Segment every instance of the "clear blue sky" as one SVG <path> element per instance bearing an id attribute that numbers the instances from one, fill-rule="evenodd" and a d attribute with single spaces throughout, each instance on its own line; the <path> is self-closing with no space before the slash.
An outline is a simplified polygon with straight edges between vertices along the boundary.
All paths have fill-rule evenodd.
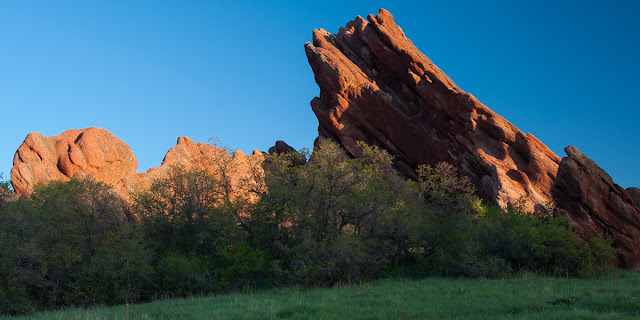
<path id="1" fill-rule="evenodd" d="M 608 172 L 621 187 L 640 186 L 640 134 L 637 127 L 640 120 L 640 1 L 415 1 L 365 1 L 345 3 L 341 1 L 240 2 L 233 1 L 60 1 L 0 1 L 0 104 L 3 118 L 0 134 L 0 171 L 9 176 L 14 152 L 30 131 L 54 136 L 68 129 L 95 126 L 106 128 L 131 146 L 139 162 L 139 172 L 159 165 L 168 149 L 174 146 L 178 137 L 185 135 L 200 143 L 215 135 L 229 147 L 250 153 L 254 149 L 266 150 L 277 140 L 284 140 L 295 148 L 310 147 L 317 134 L 317 122 L 308 102 L 319 93 L 302 47 L 316 27 L 333 33 L 357 15 L 375 14 L 381 6 L 389 10 L 411 40 L 461 87 L 525 132 L 531 132 L 562 157 L 566 145 L 574 144 Z"/>

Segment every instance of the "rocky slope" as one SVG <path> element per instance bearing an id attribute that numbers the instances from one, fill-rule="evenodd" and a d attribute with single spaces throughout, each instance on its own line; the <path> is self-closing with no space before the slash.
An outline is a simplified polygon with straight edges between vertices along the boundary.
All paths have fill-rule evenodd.
<path id="1" fill-rule="evenodd" d="M 366 21 L 360 17 L 350 22 L 334 36 L 321 29 L 313 31 L 313 42 L 305 45 L 306 53 L 320 89 L 320 97 L 313 99 L 311 105 L 319 121 L 319 139 L 330 138 L 341 143 L 354 156 L 361 154 L 355 143 L 361 141 L 383 147 L 395 156 L 396 165 L 405 175 L 413 177 L 416 166 L 446 161 L 454 164 L 471 178 L 482 198 L 505 206 L 523 197 L 531 207 L 551 201 L 551 189 L 561 159 L 532 135 L 524 133 L 485 106 L 471 95 L 463 91 L 412 44 L 387 10 L 381 9 L 377 16 L 369 15 Z"/>

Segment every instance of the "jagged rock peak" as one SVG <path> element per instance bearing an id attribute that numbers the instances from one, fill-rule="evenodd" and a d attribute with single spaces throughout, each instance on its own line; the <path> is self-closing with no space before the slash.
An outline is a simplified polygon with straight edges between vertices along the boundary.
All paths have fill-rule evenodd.
<path id="1" fill-rule="evenodd" d="M 261 165 L 264 157 L 261 152 L 254 150 L 253 154 L 248 156 L 241 151 L 236 150 L 231 157 L 227 150 L 205 143 L 196 143 L 188 137 L 183 136 L 178 138 L 176 146 L 170 149 L 165 156 L 160 166 L 132 176 L 124 178 L 115 185 L 115 190 L 125 198 L 133 192 L 148 188 L 154 180 L 167 176 L 170 172 L 172 166 L 181 166 L 187 169 L 203 169 L 214 175 L 219 177 L 223 170 L 225 175 L 230 181 L 230 192 L 235 196 L 241 195 L 250 196 L 247 185 L 259 183 L 258 179 L 263 173 Z"/>
<path id="2" fill-rule="evenodd" d="M 415 169 L 420 165 L 446 161 L 455 165 L 472 180 L 482 198 L 504 206 L 522 199 L 526 200 L 530 208 L 552 201 L 551 191 L 560 160 L 558 156 L 532 135 L 524 133 L 482 104 L 474 97 L 458 88 L 453 81 L 413 45 L 388 11 L 381 9 L 376 16 L 369 15 L 366 21 L 358 16 L 334 35 L 320 29 L 314 30 L 312 43 L 305 43 L 305 50 L 321 94 L 310 102 L 319 122 L 319 139 L 330 138 L 340 143 L 354 156 L 359 156 L 358 140 L 382 147 L 395 156 L 395 166 L 405 175 L 415 178 Z"/>
<path id="3" fill-rule="evenodd" d="M 169 174 L 172 166 L 182 166 L 188 169 L 195 168 L 203 169 L 218 177 L 223 171 L 230 184 L 231 196 L 251 197 L 248 188 L 255 187 L 261 182 L 263 154 L 255 149 L 249 157 L 241 151 L 235 151 L 232 156 L 225 150 L 206 143 L 196 143 L 187 137 L 179 137 L 176 146 L 168 151 L 159 167 L 150 169 L 146 172 L 136 174 L 137 161 L 130 147 L 110 132 L 101 128 L 87 128 L 76 130 L 68 130 L 57 136 L 46 137 L 38 132 L 30 133 L 14 155 L 14 166 L 11 172 L 11 180 L 15 191 L 22 196 L 29 196 L 36 184 L 57 180 L 67 181 L 73 178 L 90 178 L 113 186 L 115 191 L 124 199 L 129 199 L 130 193 L 148 188 L 154 180 L 165 177 Z"/>

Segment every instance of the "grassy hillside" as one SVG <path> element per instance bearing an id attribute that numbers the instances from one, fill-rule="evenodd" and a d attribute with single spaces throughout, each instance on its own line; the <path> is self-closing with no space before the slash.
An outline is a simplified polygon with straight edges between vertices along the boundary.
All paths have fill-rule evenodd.
<path id="1" fill-rule="evenodd" d="M 326 289 L 298 290 L 293 288 L 279 289 L 188 299 L 171 299 L 146 304 L 90 309 L 71 309 L 36 314 L 18 319 L 431 319 L 610 319 L 635 318 L 640 316 L 640 274 L 616 271 L 598 279 L 550 278 L 528 273 L 518 277 L 488 280 L 432 278 L 414 281 L 406 280 L 383 280 L 367 284 Z"/>

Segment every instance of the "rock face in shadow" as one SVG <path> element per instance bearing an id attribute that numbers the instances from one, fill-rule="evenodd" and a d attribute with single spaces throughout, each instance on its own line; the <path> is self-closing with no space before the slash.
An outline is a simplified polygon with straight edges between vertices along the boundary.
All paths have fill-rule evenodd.
<path id="1" fill-rule="evenodd" d="M 630 196 L 635 206 L 640 210 L 640 189 L 635 187 L 630 187 L 626 189 L 627 192 Z"/>
<path id="2" fill-rule="evenodd" d="M 554 214 L 559 215 L 568 215 L 572 222 L 575 230 L 579 233 L 582 239 L 589 239 L 596 235 L 613 238 L 616 247 L 622 251 L 617 265 L 640 272 L 640 212 L 628 192 L 613 182 L 610 176 L 592 160 L 574 146 L 570 146 L 564 149 L 568 156 L 562 159 L 559 168 L 556 181 L 552 191 L 555 200 L 557 204 Z M 638 195 L 632 189 L 632 194 Z"/>
<path id="3" fill-rule="evenodd" d="M 268 153 L 269 155 L 287 153 L 296 152 L 296 150 L 283 141 L 279 140 L 277 141 L 276 141 L 275 145 L 270 148 L 269 147 Z"/>
<path id="4" fill-rule="evenodd" d="M 108 184 L 113 184 L 125 177 L 135 174 L 137 166 L 137 161 L 130 147 L 106 129 L 92 127 L 78 130 L 68 130 L 57 136 L 46 137 L 38 132 L 30 133 L 15 153 L 11 175 L 11 181 L 14 189 L 18 194 L 25 196 L 31 193 L 36 184 L 53 180 L 62 180 L 67 181 L 80 172 L 89 175 L 98 181 Z"/>
<path id="5" fill-rule="evenodd" d="M 420 165 L 446 161 L 455 165 L 472 180 L 482 199 L 505 206 L 522 199 L 531 208 L 552 201 L 551 190 L 561 159 L 532 135 L 524 133 L 485 106 L 470 94 L 463 91 L 424 55 L 408 39 L 388 11 L 381 9 L 376 16 L 369 15 L 365 21 L 361 16 L 351 21 L 334 36 L 319 28 L 313 31 L 313 42 L 305 44 L 306 53 L 320 89 L 320 97 L 312 99 L 311 106 L 319 121 L 319 139 L 330 138 L 340 143 L 354 156 L 360 156 L 360 151 L 356 144 L 361 141 L 382 147 L 395 156 L 395 165 L 406 176 L 415 177 L 415 169 Z"/>

